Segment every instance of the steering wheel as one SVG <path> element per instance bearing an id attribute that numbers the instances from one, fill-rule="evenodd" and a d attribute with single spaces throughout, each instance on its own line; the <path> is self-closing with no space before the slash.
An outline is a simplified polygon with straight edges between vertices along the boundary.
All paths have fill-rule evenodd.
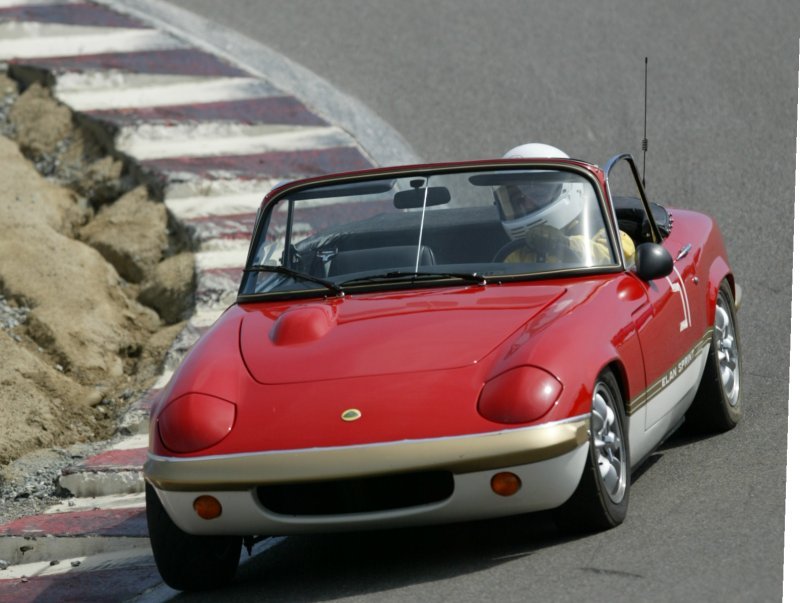
<path id="1" fill-rule="evenodd" d="M 502 246 L 495 254 L 492 261 L 495 263 L 502 263 L 514 252 L 527 246 L 527 242 L 525 238 L 521 238 L 510 241 Z M 583 259 L 578 252 L 570 246 L 568 237 L 563 236 L 563 240 L 559 239 L 556 244 L 555 248 L 560 252 L 562 259 L 566 264 L 571 262 L 582 263 Z"/>
<path id="2" fill-rule="evenodd" d="M 502 246 L 495 254 L 492 260 L 493 263 L 500 263 L 505 262 L 506 258 L 514 252 L 525 247 L 527 244 L 525 238 L 511 240 Z"/>

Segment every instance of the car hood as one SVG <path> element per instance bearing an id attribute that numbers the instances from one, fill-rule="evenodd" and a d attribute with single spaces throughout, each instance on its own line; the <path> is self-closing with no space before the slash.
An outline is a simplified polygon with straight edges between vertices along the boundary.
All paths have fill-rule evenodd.
<path id="1" fill-rule="evenodd" d="M 240 349 L 245 366 L 256 381 L 267 384 L 291 383 L 449 369 L 475 364 L 565 292 L 565 287 L 546 285 L 522 287 L 509 286 L 450 288 L 387 294 L 364 295 L 309 302 L 247 304 L 241 307 L 244 313 L 240 329 Z"/>

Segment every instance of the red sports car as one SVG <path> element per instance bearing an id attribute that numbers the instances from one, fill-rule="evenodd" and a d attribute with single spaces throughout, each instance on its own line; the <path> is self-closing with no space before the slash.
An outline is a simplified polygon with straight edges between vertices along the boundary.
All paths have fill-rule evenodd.
<path id="1" fill-rule="evenodd" d="M 687 418 L 697 429 L 720 432 L 737 424 L 742 406 L 740 353 L 735 314 L 741 299 L 718 227 L 708 215 L 648 203 L 632 157 L 620 154 L 604 168 L 573 159 L 506 159 L 377 169 L 292 182 L 268 193 L 259 211 L 238 298 L 193 348 L 153 409 L 146 476 L 148 521 L 155 560 L 166 583 L 181 590 L 219 587 L 233 578 L 242 548 L 261 536 L 453 522 L 553 509 L 558 523 L 566 529 L 599 530 L 619 525 L 626 515 L 632 471 Z"/>

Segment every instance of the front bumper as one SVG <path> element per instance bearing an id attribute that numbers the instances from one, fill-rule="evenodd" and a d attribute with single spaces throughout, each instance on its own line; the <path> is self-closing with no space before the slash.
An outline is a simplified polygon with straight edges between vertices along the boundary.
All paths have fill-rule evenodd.
<path id="1" fill-rule="evenodd" d="M 277 535 L 320 531 L 364 529 L 451 522 L 518 514 L 557 507 L 566 501 L 575 490 L 585 465 L 588 448 L 589 416 L 585 415 L 570 420 L 538 426 L 483 434 L 355 446 L 188 458 L 163 457 L 149 454 L 144 476 L 155 488 L 170 517 L 184 531 L 195 534 Z M 346 479 L 427 470 L 443 470 L 453 473 L 454 490 L 448 498 L 434 503 L 365 513 L 349 513 L 333 515 L 290 515 L 271 512 L 260 503 L 256 492 L 257 486 Z M 491 476 L 503 470 L 513 471 L 522 479 L 522 489 L 510 498 L 497 495 L 490 488 Z M 222 504 L 223 514 L 211 520 L 200 519 L 193 510 L 193 501 L 202 494 L 213 494 Z"/>

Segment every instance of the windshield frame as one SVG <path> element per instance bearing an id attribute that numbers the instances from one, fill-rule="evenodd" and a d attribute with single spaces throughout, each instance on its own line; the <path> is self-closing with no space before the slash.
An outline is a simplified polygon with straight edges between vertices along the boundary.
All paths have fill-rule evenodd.
<path id="1" fill-rule="evenodd" d="M 244 293 L 248 272 L 258 265 L 254 262 L 264 230 L 269 224 L 273 211 L 281 201 L 305 189 L 380 180 L 462 173 L 473 173 L 503 169 L 523 171 L 527 169 L 553 169 L 572 172 L 586 179 L 592 186 L 608 236 L 608 243 L 612 256 L 611 263 L 603 266 L 562 268 L 524 273 L 493 275 L 476 274 L 485 280 L 484 286 L 504 282 L 535 281 L 562 277 L 567 278 L 620 272 L 624 270 L 617 226 L 609 207 L 605 189 L 603 172 L 596 166 L 576 159 L 502 159 L 438 164 L 426 164 L 381 168 L 322 176 L 290 182 L 274 189 L 266 195 L 258 212 L 247 255 L 247 261 L 237 297 L 237 303 L 292 299 L 332 297 L 330 289 L 324 286 L 311 286 L 288 291 L 284 290 Z M 460 278 L 456 275 L 444 273 L 441 279 L 430 278 L 418 279 L 411 277 L 395 281 L 381 280 L 352 284 L 341 287 L 347 295 L 380 291 L 391 291 L 460 285 L 465 286 L 478 286 L 474 280 Z M 289 237 L 284 241 L 288 245 Z"/>

